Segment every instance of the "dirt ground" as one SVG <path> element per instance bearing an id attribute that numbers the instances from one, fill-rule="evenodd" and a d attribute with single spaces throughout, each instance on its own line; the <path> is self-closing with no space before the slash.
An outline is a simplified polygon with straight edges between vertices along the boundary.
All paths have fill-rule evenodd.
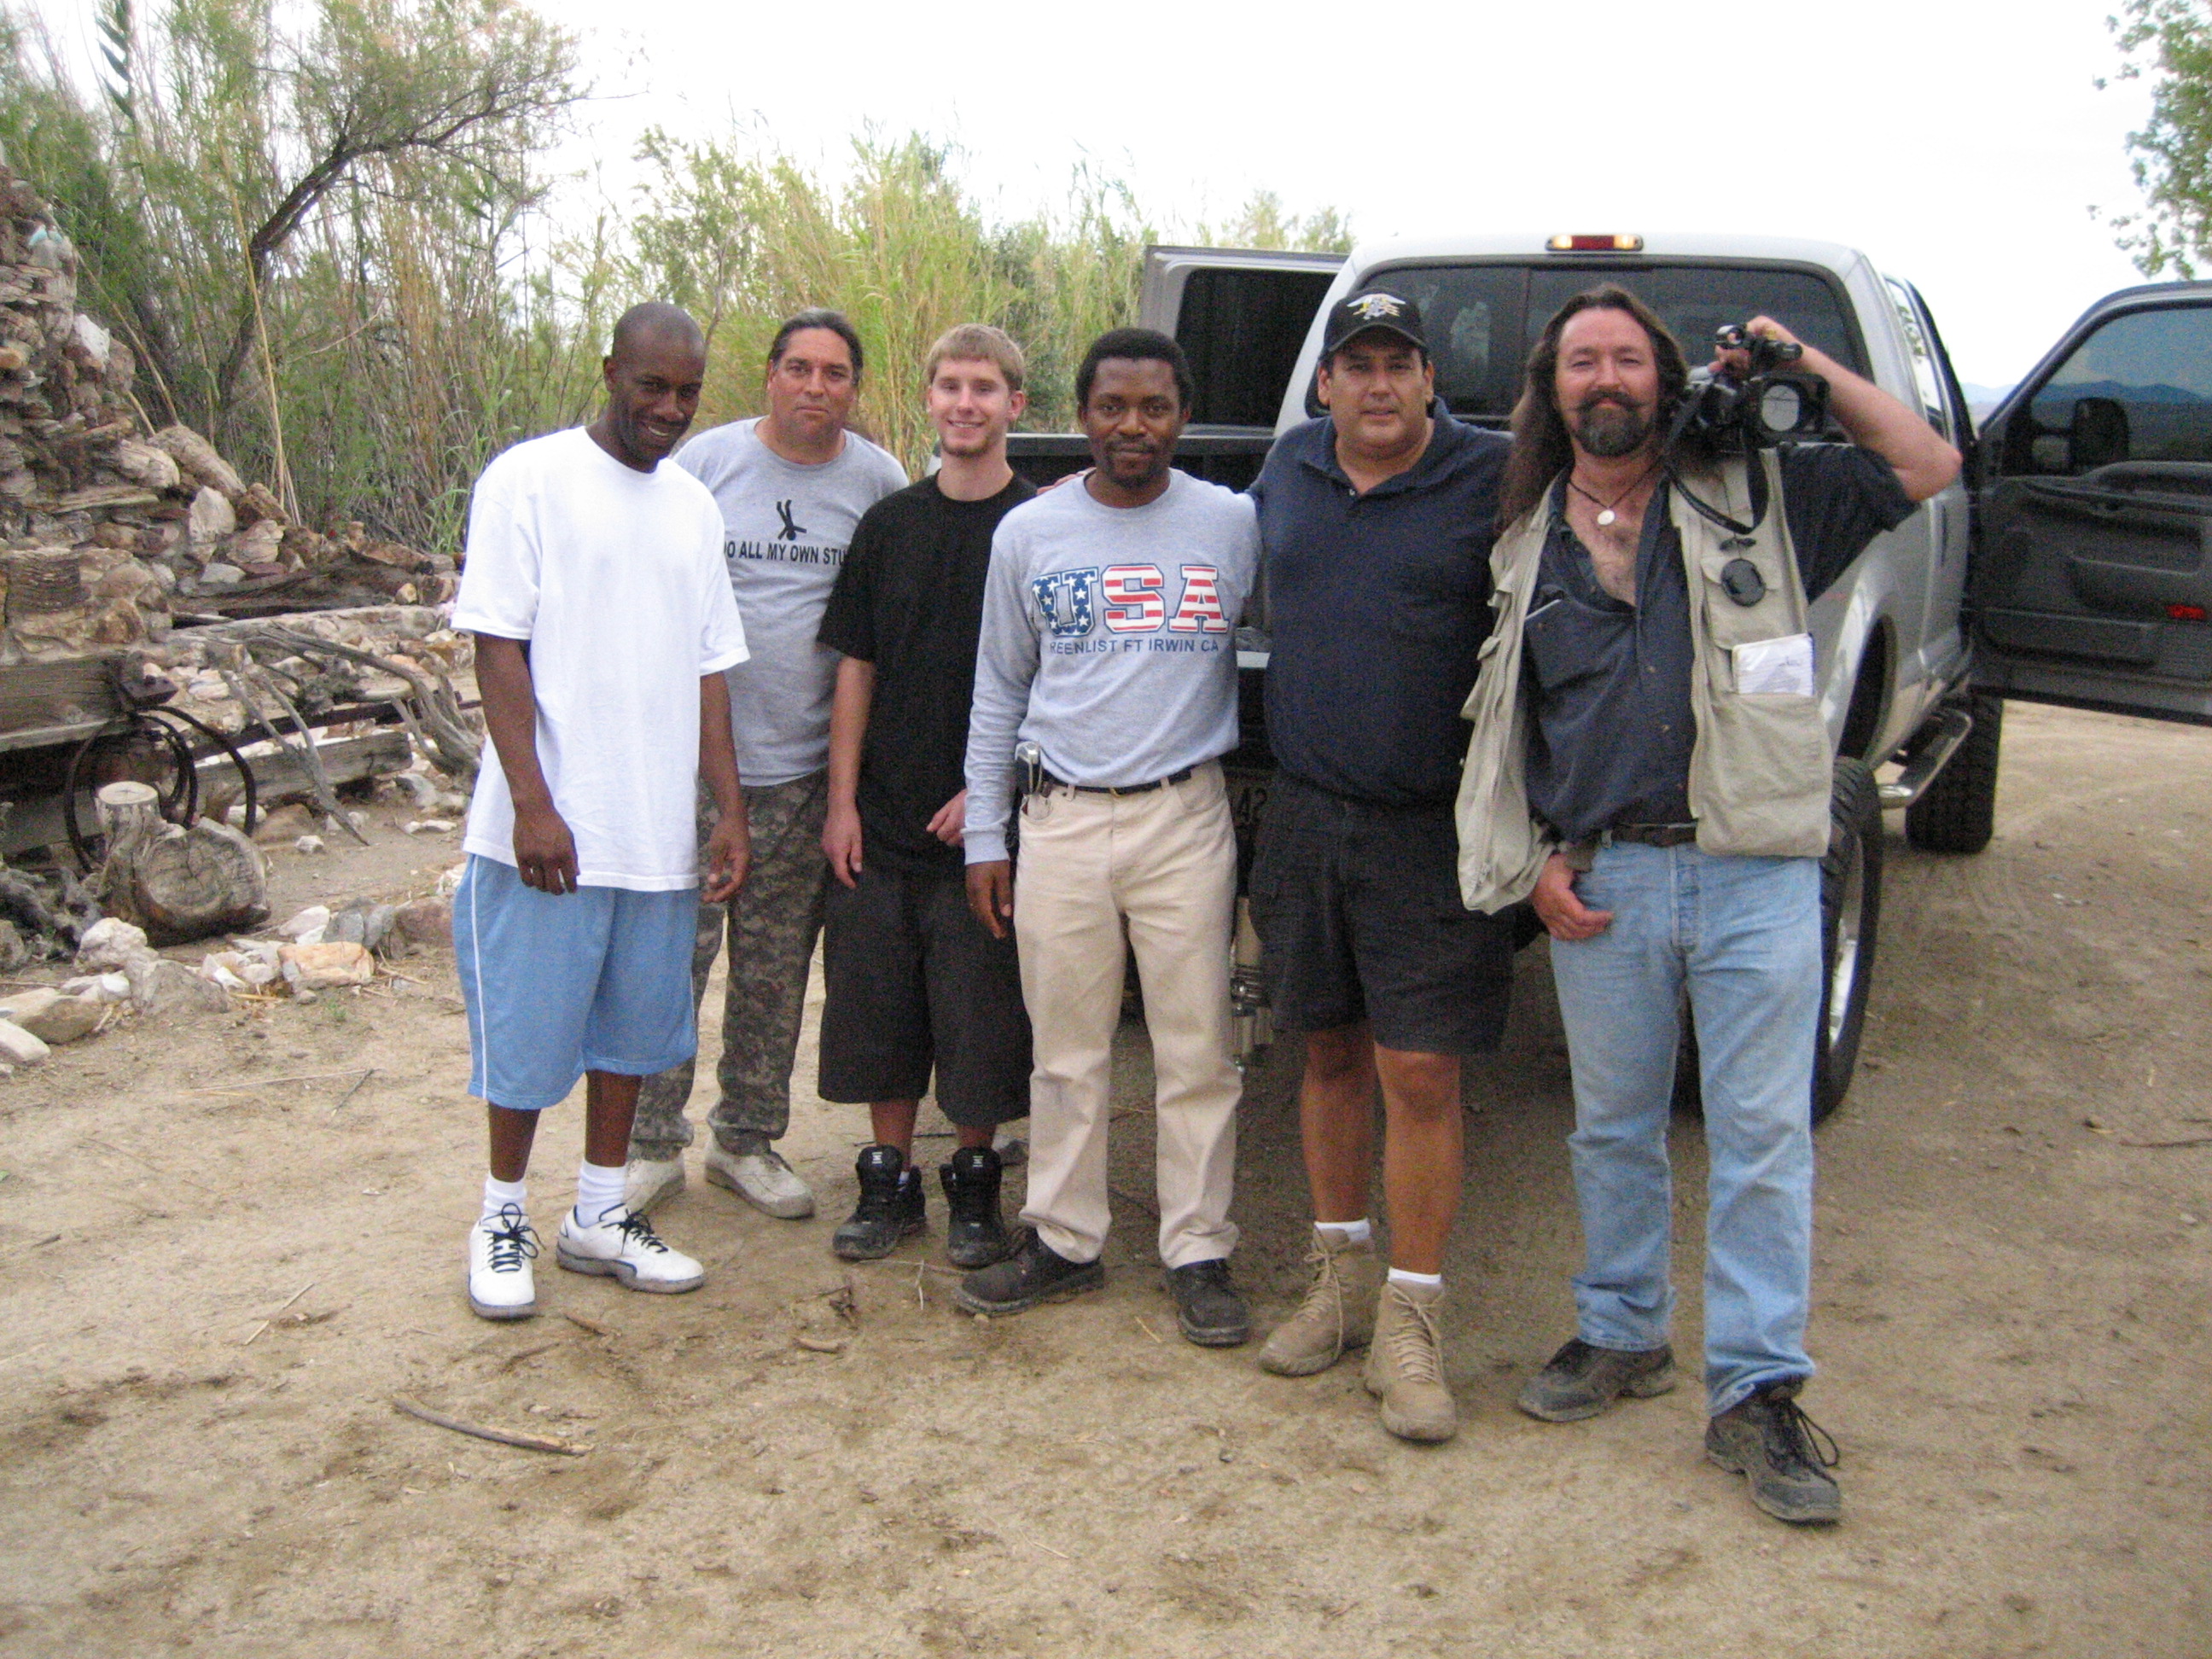
<path id="1" fill-rule="evenodd" d="M 2202 1656 L 2210 1652 L 2212 1145 L 2212 1110 L 2203 1009 L 2212 965 L 2212 732 L 2014 706 L 1996 843 L 1972 860 L 1915 854 L 1893 825 L 1879 975 L 1858 1085 L 1821 1137 L 1813 1412 L 1844 1447 L 1844 1524 L 1797 1533 L 1765 1519 L 1701 1454 L 1695 1389 L 1564 1427 L 1519 1417 L 1512 1392 L 1571 1329 L 1567 1079 L 1541 945 L 1526 953 L 1507 1048 L 1468 1080 L 1469 1164 L 1446 1329 L 1463 1431 L 1436 1449 L 1387 1437 L 1350 1364 L 1297 1382 L 1179 1341 L 1152 1256 L 1144 1035 L 1126 1026 L 1106 1292 L 989 1324 L 953 1313 L 935 1231 L 884 1265 L 847 1269 L 829 1254 L 866 1116 L 812 1099 L 810 1036 L 788 1149 L 822 1199 L 812 1222 L 769 1221 L 696 1181 L 661 1223 L 711 1273 L 696 1295 L 647 1297 L 539 1264 L 541 1316 L 504 1327 L 474 1319 L 461 1297 L 461 1247 L 483 1168 L 451 960 L 417 954 L 373 991 L 185 1025 L 125 1025 L 0 1086 L 0 1650 L 10 1654 L 442 1655 L 1229 1655 Z M 1269 1322 L 1295 1297 L 1308 1212 L 1296 1153 L 1294 1053 L 1279 1044 L 1251 1074 L 1240 1161 L 1241 1276 Z M 280 904 L 422 890 L 458 856 L 453 837 L 409 839 L 380 807 L 370 849 L 276 857 Z M 1695 1354 L 1702 1158 L 1695 1121 L 1679 1120 L 1680 1346 Z M 400 1393 L 458 1416 L 590 1445 L 573 1458 L 469 1440 L 396 1412 Z M 541 1135 L 534 1209 L 548 1230 L 570 1189 L 581 1131 L 573 1103 Z"/>

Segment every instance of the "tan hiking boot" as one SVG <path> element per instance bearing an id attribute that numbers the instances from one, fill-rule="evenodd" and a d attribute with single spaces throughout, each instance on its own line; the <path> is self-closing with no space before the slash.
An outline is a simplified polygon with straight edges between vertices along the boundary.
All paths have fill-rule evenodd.
<path id="1" fill-rule="evenodd" d="M 1313 1274 L 1310 1291 L 1299 1308 L 1273 1330 L 1258 1358 L 1261 1369 L 1279 1375 L 1302 1376 L 1316 1373 L 1334 1364 L 1348 1350 L 1367 1346 L 1373 1334 L 1382 1265 L 1371 1238 L 1354 1243 L 1316 1226 L 1305 1259 Z"/>
<path id="2" fill-rule="evenodd" d="M 1382 1289 L 1373 1339 L 1365 1365 L 1364 1382 L 1368 1392 L 1379 1397 L 1382 1425 L 1396 1437 L 1419 1442 L 1440 1442 L 1451 1438 L 1456 1431 L 1455 1406 L 1443 1376 L 1440 1336 L 1437 1322 L 1443 1302 L 1443 1289 L 1385 1281 Z"/>

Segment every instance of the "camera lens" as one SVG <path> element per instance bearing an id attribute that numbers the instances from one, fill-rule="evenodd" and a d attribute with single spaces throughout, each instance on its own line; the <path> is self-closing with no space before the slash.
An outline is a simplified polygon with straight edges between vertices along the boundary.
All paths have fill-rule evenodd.
<path id="1" fill-rule="evenodd" d="M 1787 381 L 1771 382 L 1765 389 L 1759 403 L 1759 419 L 1770 432 L 1782 434 L 1796 432 L 1805 414 L 1804 399 L 1800 387 Z"/>

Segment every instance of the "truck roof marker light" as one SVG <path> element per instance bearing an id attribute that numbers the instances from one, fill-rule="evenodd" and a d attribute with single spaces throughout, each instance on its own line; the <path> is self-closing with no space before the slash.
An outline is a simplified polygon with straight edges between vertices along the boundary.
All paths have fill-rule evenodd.
<path id="1" fill-rule="evenodd" d="M 2168 618 L 2175 621 L 2203 623 L 2208 620 L 2208 608 L 2199 605 L 2183 603 L 2172 603 L 2167 605 Z"/>
<path id="2" fill-rule="evenodd" d="M 1644 246 L 1644 237 L 1637 234 L 1563 234 L 1551 236 L 1546 246 L 1549 252 L 1641 252 Z"/>

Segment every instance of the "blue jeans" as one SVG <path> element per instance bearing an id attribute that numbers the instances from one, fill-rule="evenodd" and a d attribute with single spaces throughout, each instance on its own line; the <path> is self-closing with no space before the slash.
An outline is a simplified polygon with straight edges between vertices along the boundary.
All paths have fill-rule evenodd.
<path id="1" fill-rule="evenodd" d="M 1553 969 L 1570 1051 L 1577 1120 L 1570 1145 L 1586 1245 L 1584 1270 L 1574 1279 L 1580 1339 L 1597 1348 L 1649 1351 L 1668 1340 L 1671 1189 L 1667 1139 L 1683 990 L 1686 987 L 1698 1042 L 1709 1165 L 1705 1321 L 1708 1408 L 1717 1415 L 1770 1382 L 1812 1374 L 1803 1343 L 1809 1310 L 1813 1170 L 1809 1095 L 1822 981 L 1819 863 L 1814 860 L 1711 856 L 1694 848 L 1605 846 L 1576 888 L 1585 905 L 1613 913 L 1608 930 L 1590 940 L 1551 944 Z"/>

